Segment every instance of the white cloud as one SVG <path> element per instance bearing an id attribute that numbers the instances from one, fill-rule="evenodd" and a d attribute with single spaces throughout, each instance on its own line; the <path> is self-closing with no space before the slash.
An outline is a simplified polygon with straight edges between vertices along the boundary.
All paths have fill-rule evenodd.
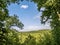
<path id="1" fill-rule="evenodd" d="M 41 19 L 42 12 L 39 12 L 39 13 L 32 18 L 36 19 Z"/>
<path id="2" fill-rule="evenodd" d="M 42 11 L 46 10 L 45 9 L 43 6 L 40 10 L 40 11 L 36 16 L 35 14 L 34 19 L 41 19 Z"/>
<path id="3" fill-rule="evenodd" d="M 35 30 L 39 29 L 39 26 L 31 26 L 33 25 L 29 26 L 26 28 L 25 29 L 31 30 Z"/>
<path id="4" fill-rule="evenodd" d="M 28 8 L 28 5 L 21 5 L 21 8 L 26 9 Z"/>
<path id="5" fill-rule="evenodd" d="M 50 24 L 47 24 L 43 25 L 39 25 L 41 26 L 35 25 L 33 25 L 25 27 L 24 28 L 23 30 L 19 30 L 23 32 L 28 31 L 34 31 L 44 29 L 50 29 L 52 28 L 48 25 Z"/>
<path id="6" fill-rule="evenodd" d="M 45 10 L 45 7 L 42 7 L 40 10 L 41 12 Z"/>
<path id="7" fill-rule="evenodd" d="M 50 24 L 48 23 L 44 24 L 46 25 L 42 25 L 42 24 L 38 26 L 39 25 L 30 25 L 26 27 L 25 26 L 23 30 L 22 30 L 17 27 L 12 27 L 18 31 L 22 32 L 31 31 L 35 31 L 43 29 L 51 29 Z"/>

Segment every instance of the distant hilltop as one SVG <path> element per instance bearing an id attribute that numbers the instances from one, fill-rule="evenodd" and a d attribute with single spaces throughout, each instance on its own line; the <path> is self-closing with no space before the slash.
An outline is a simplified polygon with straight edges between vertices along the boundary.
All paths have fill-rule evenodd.
<path id="1" fill-rule="evenodd" d="M 29 30 L 25 31 L 27 30 L 23 31 L 25 30 L 21 30 L 18 32 L 38 32 L 43 31 L 52 30 L 50 29 L 42 29 L 38 30 Z"/>

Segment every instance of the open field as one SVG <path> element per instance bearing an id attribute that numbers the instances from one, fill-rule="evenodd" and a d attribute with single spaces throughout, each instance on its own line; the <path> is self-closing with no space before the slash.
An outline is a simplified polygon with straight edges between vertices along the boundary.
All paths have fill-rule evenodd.
<path id="1" fill-rule="evenodd" d="M 37 30 L 39 31 L 35 31 L 25 32 L 19 32 L 18 35 L 19 39 L 22 39 L 19 41 L 23 42 L 27 39 L 25 38 L 30 38 L 28 36 L 30 35 L 36 39 L 36 43 L 37 42 L 41 39 L 41 40 L 45 40 L 45 37 L 48 36 L 47 38 L 53 39 L 52 38 L 52 34 L 51 30 Z"/>
<path id="2" fill-rule="evenodd" d="M 10 30 L 8 34 L 8 38 L 10 42 L 11 41 L 15 42 L 11 44 L 15 44 L 15 43 L 21 45 L 19 44 L 23 45 L 43 45 L 41 44 L 45 45 L 50 44 L 50 45 L 54 45 L 54 41 L 55 41 L 53 37 L 52 30 L 41 30 L 35 31 L 23 32 L 19 32 L 14 30 Z M 32 44 L 32 43 L 33 43 L 34 44 Z"/>

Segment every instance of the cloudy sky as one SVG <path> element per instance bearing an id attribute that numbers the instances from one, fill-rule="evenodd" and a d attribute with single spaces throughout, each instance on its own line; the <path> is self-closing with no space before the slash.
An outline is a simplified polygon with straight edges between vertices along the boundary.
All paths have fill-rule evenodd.
<path id="1" fill-rule="evenodd" d="M 50 29 L 49 23 L 44 24 L 46 25 L 41 24 L 40 17 L 42 14 L 42 12 L 39 12 L 37 9 L 37 4 L 34 3 L 34 2 L 29 2 L 25 1 L 21 2 L 18 6 L 17 4 L 12 4 L 9 6 L 8 7 L 9 13 L 10 15 L 17 14 L 17 17 L 18 15 L 20 22 L 21 20 L 24 25 L 24 29 L 21 31 L 28 31 L 41 29 Z M 39 9 L 42 10 L 44 10 L 44 8 Z M 17 29 L 17 28 L 16 27 L 16 29 Z"/>

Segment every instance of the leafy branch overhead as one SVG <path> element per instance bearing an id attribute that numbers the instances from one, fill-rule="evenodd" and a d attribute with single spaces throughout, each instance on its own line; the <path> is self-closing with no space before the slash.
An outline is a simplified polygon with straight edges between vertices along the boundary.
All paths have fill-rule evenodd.
<path id="1" fill-rule="evenodd" d="M 37 3 L 38 10 L 40 11 L 40 8 L 44 7 L 45 9 L 45 10 L 41 12 L 43 12 L 41 18 L 41 23 L 44 23 L 48 21 L 50 22 L 50 25 L 53 31 L 53 34 L 56 36 L 54 37 L 56 42 L 57 42 L 57 45 L 60 45 L 60 0 L 31 0 L 36 3 Z"/>
<path id="2" fill-rule="evenodd" d="M 16 23 L 16 26 L 18 26 L 19 28 L 22 28 L 23 26 L 21 27 L 21 25 L 23 25 L 21 22 L 19 23 L 19 21 L 18 21 L 19 19 L 18 20 L 16 16 L 9 16 L 9 12 L 7 8 L 9 4 L 11 4 L 11 3 L 19 3 L 19 0 L 5 0 L 5 1 L 4 0 L 0 0 L 0 22 L 2 22 L 3 21 L 4 22 L 6 20 L 6 21 L 9 20 L 10 21 L 10 24 L 12 22 L 12 23 Z M 18 23 L 16 23 L 16 20 Z M 19 24 L 20 26 L 18 26 Z M 21 1 L 21 0 L 20 1 Z M 11 21 L 10 20 L 11 20 Z M 12 21 L 13 21 L 13 22 Z M 8 23 L 9 23 L 9 22 Z"/>
<path id="3" fill-rule="evenodd" d="M 11 28 L 12 26 L 16 26 L 22 29 L 23 29 L 24 24 L 23 26 L 22 21 L 21 23 L 16 15 L 13 16 L 9 16 L 9 17 L 5 19 L 5 27 L 7 28 Z"/>
<path id="4" fill-rule="evenodd" d="M 20 4 L 18 3 L 24 0 L 0 0 L 0 45 L 5 45 L 3 44 L 7 45 L 8 38 L 6 37 L 8 33 L 7 34 L 7 29 L 5 28 L 9 28 L 13 25 L 17 26 L 22 29 L 24 25 L 23 26 L 22 22 L 20 22 L 18 18 L 15 16 L 9 16 L 9 12 L 7 8 L 9 4 L 10 6 L 11 3 L 15 3 Z"/>
<path id="5" fill-rule="evenodd" d="M 45 9 L 43 12 L 42 17 L 41 15 L 42 20 L 41 21 L 45 23 L 47 20 L 48 22 L 48 18 L 49 19 L 55 20 L 56 19 L 54 18 L 59 19 L 58 13 L 59 15 L 60 13 L 60 2 L 59 4 L 60 1 L 58 0 L 33 0 L 36 4 L 37 2 L 38 9 L 40 12 L 40 8 L 44 7 Z M 46 21 L 45 19 L 46 16 Z M 58 19 L 58 21 L 59 21 L 59 20 Z"/>

